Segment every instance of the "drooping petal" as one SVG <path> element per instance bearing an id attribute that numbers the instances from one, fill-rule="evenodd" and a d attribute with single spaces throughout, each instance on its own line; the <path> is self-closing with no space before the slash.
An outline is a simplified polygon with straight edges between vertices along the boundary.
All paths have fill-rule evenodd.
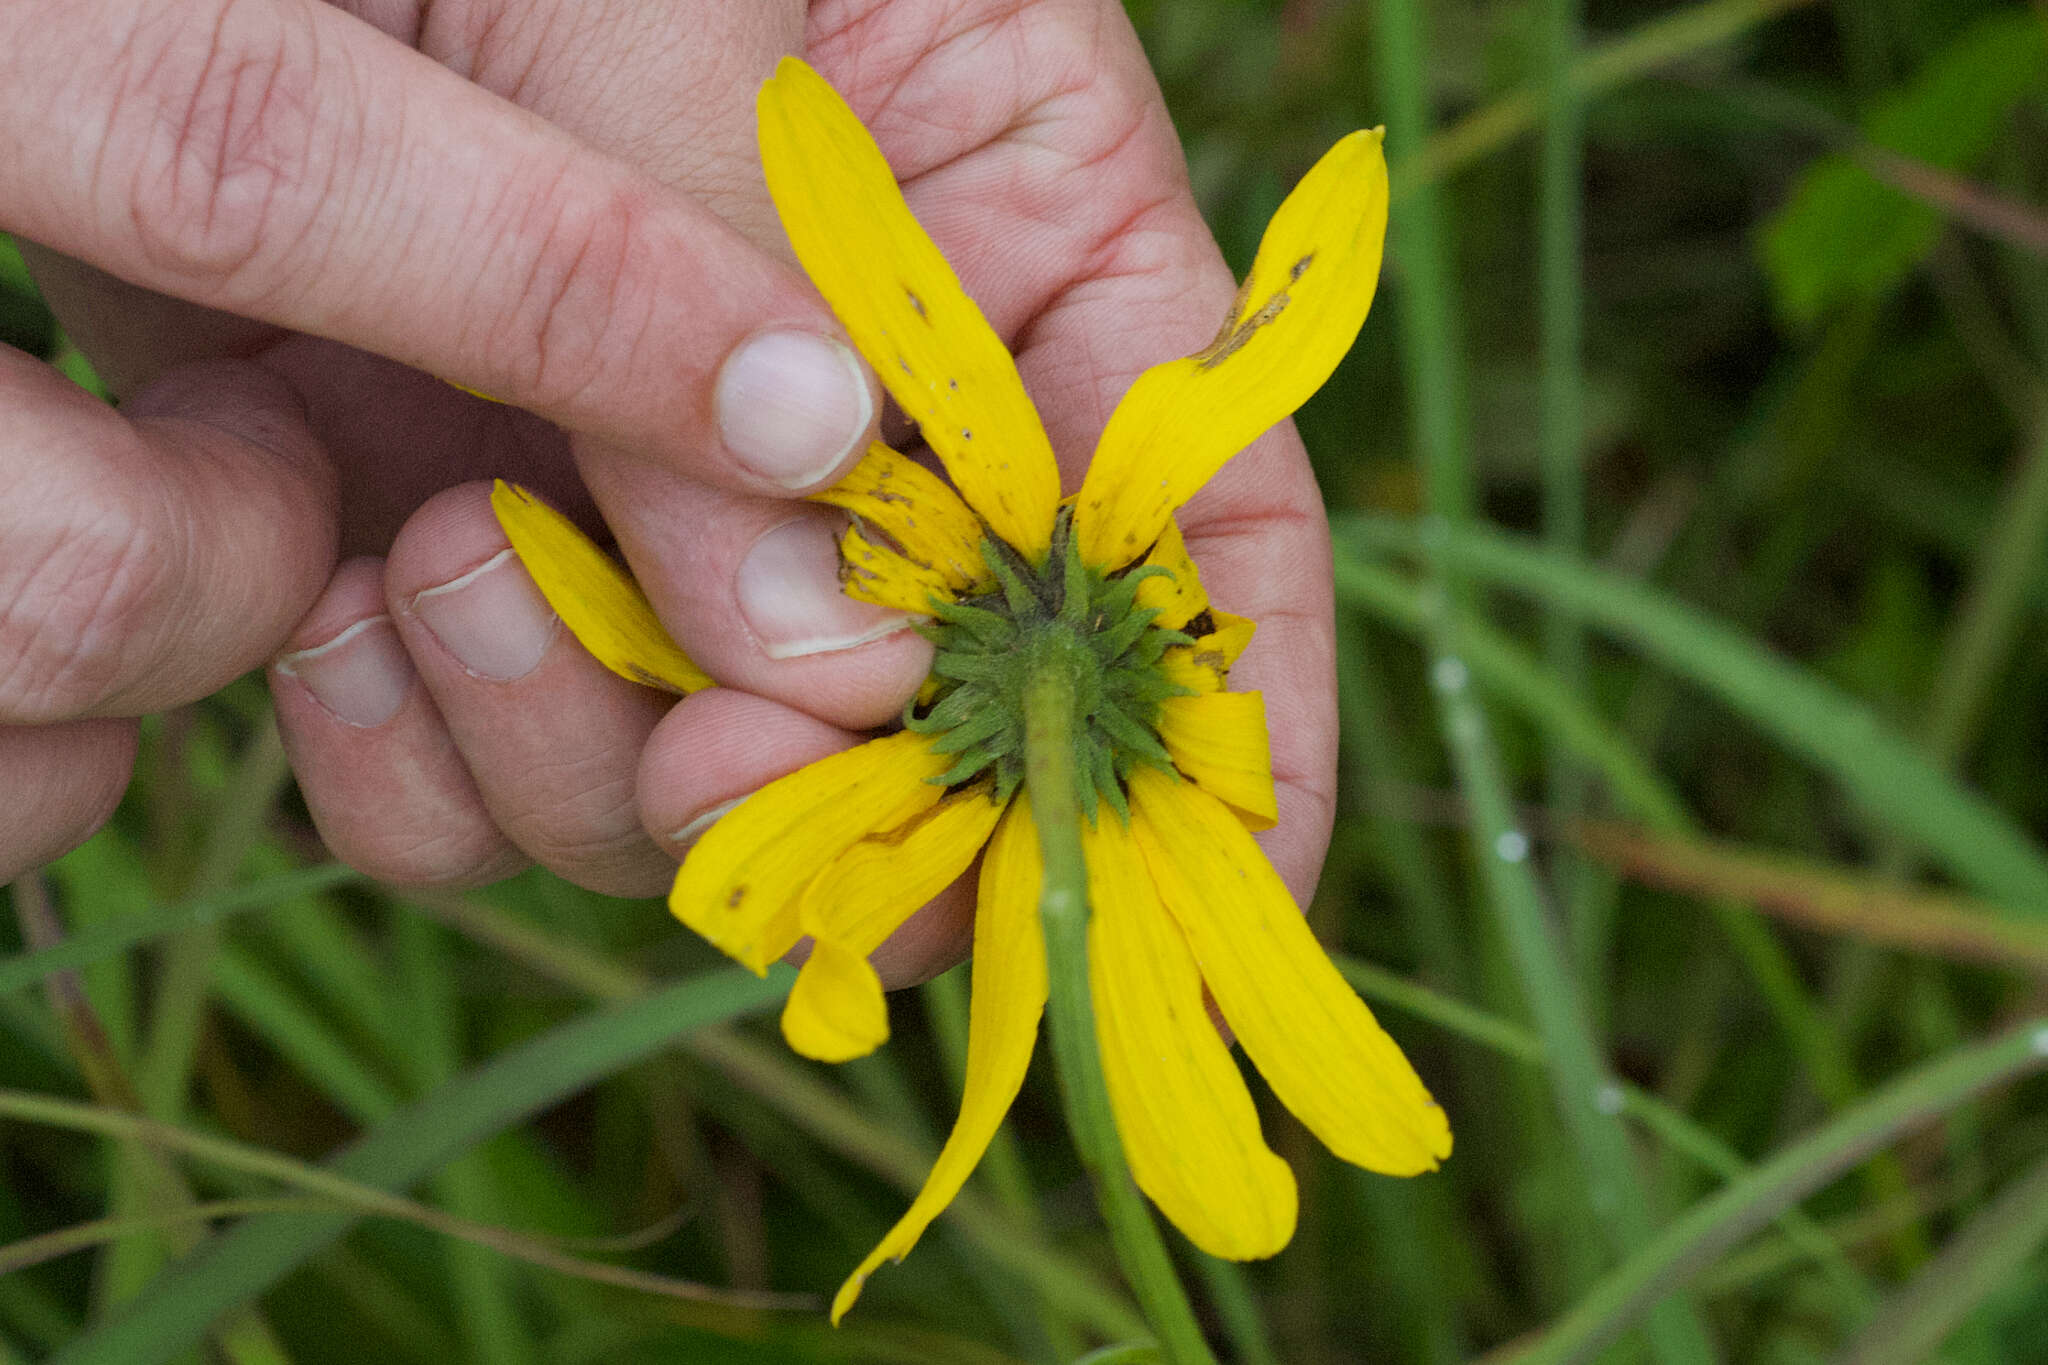
<path id="1" fill-rule="evenodd" d="M 964 872 L 989 838 L 1004 808 L 993 799 L 993 782 L 984 781 L 948 795 L 929 810 L 895 828 L 867 836 L 849 848 L 807 886 L 800 904 L 803 931 L 831 938 L 864 956 L 876 950 L 904 921 Z"/>
<path id="2" fill-rule="evenodd" d="M 1168 573 L 1150 575 L 1139 583 L 1135 599 L 1138 606 L 1157 608 L 1159 613 L 1153 623 L 1163 628 L 1176 630 L 1184 627 L 1208 607 L 1208 598 L 1176 521 L 1169 517 L 1155 544 L 1144 560 L 1145 566 L 1167 569 Z"/>
<path id="3" fill-rule="evenodd" d="M 886 547 L 872 542 L 857 523 L 846 530 L 840 539 L 842 588 L 848 596 L 878 605 L 930 616 L 933 600 L 948 601 L 955 597 L 945 575 L 937 569 L 916 563 Z"/>
<path id="4" fill-rule="evenodd" d="M 864 954 L 822 937 L 815 941 L 781 1013 L 781 1033 L 793 1050 L 816 1061 L 839 1063 L 869 1054 L 887 1040 L 889 1034 L 887 1008 L 881 981 Z"/>
<path id="5" fill-rule="evenodd" d="M 1228 807 L 1190 783 L 1141 767 L 1129 779 L 1133 832 L 1168 910 L 1180 926 L 1204 978 L 1225 1018 L 1280 1100 L 1340 1158 L 1375 1171 L 1403 1176 L 1434 1169 L 1452 1148 L 1447 1119 L 1401 1052 L 1330 962 L 1262 852 Z"/>
<path id="6" fill-rule="evenodd" d="M 886 1259 L 901 1260 L 959 1191 L 981 1157 L 1022 1085 L 1047 997 L 1047 971 L 1037 906 L 1042 878 L 1038 841 L 1026 797 L 1013 799 L 984 855 L 974 939 L 974 959 L 966 1075 L 959 1117 L 926 1182 L 910 1209 L 844 1283 L 831 1306 L 835 1325 L 855 1301 L 868 1277 Z"/>
<path id="7" fill-rule="evenodd" d="M 561 620 L 590 654 L 611 671 L 639 684 L 686 695 L 711 685 L 712 680 L 675 645 L 632 576 L 565 517 L 525 489 L 499 479 L 494 485 L 491 501 L 497 520 L 530 576 Z"/>
<path id="8" fill-rule="evenodd" d="M 1269 224 L 1249 275 L 1215 340 L 1199 353 L 1154 367 L 1135 381 L 1103 431 L 1076 507 L 1075 525 L 1083 558 L 1099 567 L 1118 567 L 1142 556 L 1164 530 L 1168 517 L 1234 454 L 1298 408 L 1325 381 L 1358 335 L 1376 289 L 1387 216 L 1387 177 L 1380 133 L 1360 131 L 1341 140 L 1308 172 Z"/>
<path id="9" fill-rule="evenodd" d="M 971 596 L 992 589 L 995 582 L 979 549 L 985 531 L 980 521 L 943 480 L 909 458 L 878 442 L 839 484 L 812 496 L 812 500 L 843 507 L 869 526 L 881 529 L 909 561 L 942 575 L 952 597 Z"/>
<path id="10" fill-rule="evenodd" d="M 1256 626 L 1251 620 L 1212 608 L 1209 614 L 1216 628 L 1196 638 L 1192 646 L 1173 646 L 1162 655 L 1161 667 L 1168 680 L 1199 694 L 1221 690 L 1227 684 L 1230 670 L 1250 642 Z"/>
<path id="11" fill-rule="evenodd" d="M 866 959 L 914 913 L 965 871 L 994 828 L 1003 808 L 992 799 L 993 783 L 983 782 L 944 797 L 937 805 L 894 829 L 859 839 L 809 883 L 799 902 L 799 929 L 814 939 L 814 946 L 783 1009 L 782 1030 L 793 1049 L 816 1060 L 839 1063 L 866 1054 L 888 1040 L 888 1023 L 881 982 Z"/>
<path id="12" fill-rule="evenodd" d="M 1168 697 L 1160 703 L 1156 724 L 1159 737 L 1180 772 L 1235 809 L 1252 830 L 1270 829 L 1277 821 L 1277 805 L 1270 759 L 1270 746 L 1262 693 L 1216 691 L 1185 697 Z"/>
<path id="13" fill-rule="evenodd" d="M 786 56 L 758 96 L 759 143 L 768 187 L 797 258 L 905 413 L 915 421 L 961 494 L 997 534 L 1035 562 L 1045 559 L 1059 496 L 1058 474 L 1050 444 L 1009 353 L 906 205 L 888 165 L 873 139 L 832 87 L 800 60 Z"/>
<path id="14" fill-rule="evenodd" d="M 670 908 L 681 921 L 749 968 L 760 974 L 800 938 L 798 899 L 810 880 L 861 837 L 897 825 L 936 804 L 943 790 L 928 780 L 942 774 L 953 760 L 932 752 L 927 738 L 905 731 L 837 753 L 766 785 L 713 825 L 687 855 L 669 897 Z"/>
<path id="15" fill-rule="evenodd" d="M 1109 1097 L 1126 1158 L 1136 1183 L 1190 1240 L 1212 1255 L 1240 1261 L 1273 1255 L 1288 1242 L 1296 1225 L 1297 1195 L 1293 1174 L 1263 1141 L 1258 1114 L 1234 1059 L 1216 1031 L 1204 1005 L 1201 978 L 1183 936 L 1161 903 L 1148 868 L 1126 827 L 1106 811 L 1096 827 L 1082 831 L 1090 887 L 1089 971 L 1097 1034 Z"/>

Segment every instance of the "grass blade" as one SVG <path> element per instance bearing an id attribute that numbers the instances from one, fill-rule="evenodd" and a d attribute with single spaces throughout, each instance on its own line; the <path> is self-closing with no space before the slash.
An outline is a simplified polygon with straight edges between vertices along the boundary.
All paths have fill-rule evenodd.
<path id="1" fill-rule="evenodd" d="M 28 987 L 59 971 L 73 969 L 238 913 L 269 908 L 348 883 L 366 880 L 362 874 L 344 865 L 330 863 L 252 882 L 215 895 L 197 897 L 79 930 L 56 946 L 0 959 L 0 996 Z"/>
<path id="2" fill-rule="evenodd" d="M 2048 914 L 2048 859 L 2003 812 L 1945 775 L 1865 706 L 1790 661 L 1652 589 L 1555 556 L 1496 531 L 1432 523 L 1427 536 L 1414 522 L 1351 516 L 1336 521 L 1340 553 L 1437 554 L 1486 583 L 1574 607 L 1589 623 L 1629 641 L 1649 656 L 1711 692 L 1762 730 L 1831 773 L 1868 812 L 1897 832 L 1920 843 L 1952 876 L 2027 914 Z"/>
<path id="3" fill-rule="evenodd" d="M 1654 1305 L 1795 1202 L 1818 1189 L 1891 1141 L 1991 1088 L 2048 1066 L 2048 1022 L 2036 1020 L 1997 1039 L 1956 1050 L 1908 1073 L 1682 1215 L 1650 1244 L 1605 1278 L 1531 1348 L 1510 1358 L 1518 1365 L 1562 1365 L 1591 1359 Z"/>
<path id="4" fill-rule="evenodd" d="M 2004 1286 L 2048 1239 L 2048 1160 L 2043 1160 L 2013 1182 L 1954 1236 L 1941 1253 L 1885 1304 L 1835 1360 L 1835 1365 L 1910 1365 L 1931 1358 L 1947 1336 L 1987 1297 Z"/>
<path id="5" fill-rule="evenodd" d="M 378 1189 L 401 1190 L 438 1169 L 461 1152 L 537 1111 L 672 1044 L 680 1035 L 770 1007 L 786 993 L 789 976 L 778 970 L 763 980 L 736 969 L 694 977 L 641 999 L 581 1016 L 506 1053 L 438 1090 L 379 1126 L 325 1164 L 333 1173 Z M 300 1264 L 344 1235 L 355 1220 L 354 1215 L 278 1215 L 251 1219 L 165 1270 L 107 1319 L 51 1358 L 52 1365 L 160 1365 L 195 1345 L 221 1313 L 255 1298 Z"/>

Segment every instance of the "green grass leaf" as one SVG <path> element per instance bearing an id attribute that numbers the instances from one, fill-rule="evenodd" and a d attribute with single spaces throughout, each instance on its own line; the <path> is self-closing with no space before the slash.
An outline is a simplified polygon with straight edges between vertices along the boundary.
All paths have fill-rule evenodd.
<path id="1" fill-rule="evenodd" d="M 678 983 L 644 998 L 588 1014 L 561 1025 L 441 1087 L 377 1127 L 325 1163 L 334 1173 L 379 1189 L 404 1190 L 479 1142 L 611 1074 L 657 1053 L 681 1035 L 768 1008 L 786 994 L 791 974 L 778 968 L 764 980 L 738 970 L 713 972 Z M 160 1274 L 137 1295 L 50 1359 L 53 1365 L 162 1365 L 198 1343 L 220 1315 L 259 1296 L 297 1266 L 344 1235 L 357 1219 L 351 1215 L 277 1215 L 250 1219 Z"/>
<path id="2" fill-rule="evenodd" d="M 1556 556 L 1496 531 L 1432 526 L 1433 549 L 1479 581 L 1568 606 L 1582 613 L 1589 625 L 1631 642 L 1645 654 L 1704 688 L 1759 728 L 1832 775 L 1861 806 L 1896 833 L 1914 841 L 1958 880 L 2027 915 L 2048 914 L 2048 858 L 2004 813 L 1943 772 L 1868 708 L 1811 673 L 1735 631 L 1650 588 Z M 1418 555 L 1426 533 L 1414 523 L 1367 517 L 1338 519 L 1336 533 L 1341 553 Z"/>

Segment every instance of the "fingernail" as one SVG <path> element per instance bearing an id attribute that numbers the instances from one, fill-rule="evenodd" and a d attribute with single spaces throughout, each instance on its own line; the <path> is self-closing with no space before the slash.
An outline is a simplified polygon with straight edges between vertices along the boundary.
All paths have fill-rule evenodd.
<path id="1" fill-rule="evenodd" d="M 718 804 L 701 813 L 669 836 L 670 841 L 681 851 L 687 850 L 721 818 L 739 806 L 745 798 L 741 797 Z"/>
<path id="2" fill-rule="evenodd" d="M 329 713 L 350 726 L 366 729 L 380 725 L 394 716 L 411 690 L 415 673 L 389 616 L 380 614 L 351 625 L 324 644 L 278 657 L 273 665 L 280 674 L 296 678 Z"/>
<path id="3" fill-rule="evenodd" d="M 903 629 L 913 618 L 906 613 L 854 600 L 842 592 L 839 579 L 839 553 L 834 529 L 835 517 L 804 516 L 771 529 L 754 542 L 738 569 L 737 593 L 741 614 L 770 659 L 784 659 L 852 648 Z"/>
<path id="4" fill-rule="evenodd" d="M 742 343 L 728 356 L 716 381 L 714 403 L 723 440 L 738 460 L 754 472 L 793 490 L 820 482 L 848 457 L 865 433 L 873 415 L 872 399 L 855 352 L 838 342 L 804 332 L 776 331 L 759 334 Z"/>
<path id="5" fill-rule="evenodd" d="M 412 600 L 411 611 L 471 675 L 505 683 L 525 676 L 539 664 L 556 635 L 559 620 L 509 547 L 474 569 L 446 583 L 420 591 Z"/>

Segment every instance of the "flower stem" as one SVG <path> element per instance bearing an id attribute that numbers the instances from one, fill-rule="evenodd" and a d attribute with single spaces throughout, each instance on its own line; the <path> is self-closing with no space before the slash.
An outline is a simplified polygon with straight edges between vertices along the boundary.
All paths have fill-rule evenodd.
<path id="1" fill-rule="evenodd" d="M 1092 1183 L 1118 1259 L 1143 1312 L 1173 1365 L 1215 1365 L 1158 1231 L 1126 1169 L 1097 1051 L 1088 977 L 1087 942 L 1088 901 L 1076 756 L 1077 671 L 1087 648 L 1063 628 L 1040 634 L 1023 696 L 1025 716 L 1025 782 L 1040 843 L 1044 874 L 1040 906 L 1048 959 L 1051 1041 L 1069 1127 Z"/>

